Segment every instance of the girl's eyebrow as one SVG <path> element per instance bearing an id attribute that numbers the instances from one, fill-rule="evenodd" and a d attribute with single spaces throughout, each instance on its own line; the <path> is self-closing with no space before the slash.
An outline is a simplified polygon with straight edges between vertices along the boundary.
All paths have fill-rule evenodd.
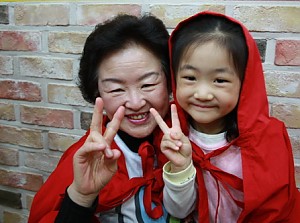
<path id="1" fill-rule="evenodd" d="M 222 73 L 228 73 L 233 74 L 232 70 L 227 67 L 223 67 L 225 68 L 218 68 L 214 70 L 215 72 Z"/>
<path id="2" fill-rule="evenodd" d="M 227 73 L 234 74 L 234 72 L 230 69 L 227 67 L 222 67 L 214 69 L 213 68 L 210 72 L 209 70 L 209 73 L 215 72 L 220 73 Z M 185 70 L 192 70 L 198 72 L 202 73 L 201 72 L 201 70 L 189 64 L 186 64 L 180 67 L 180 71 Z"/>
<path id="3" fill-rule="evenodd" d="M 184 64 L 186 65 L 181 66 L 179 70 L 193 70 L 198 71 L 200 70 L 195 67 L 189 64 Z"/>

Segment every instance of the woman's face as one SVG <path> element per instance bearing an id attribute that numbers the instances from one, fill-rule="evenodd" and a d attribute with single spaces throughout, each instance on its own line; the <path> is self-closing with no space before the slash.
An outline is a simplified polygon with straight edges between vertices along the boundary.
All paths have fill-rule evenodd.
<path id="1" fill-rule="evenodd" d="M 166 77 L 159 59 L 154 56 L 151 52 L 140 46 L 136 45 L 129 45 L 128 47 L 110 55 L 100 63 L 98 74 L 98 85 L 99 91 L 104 103 L 104 108 L 108 117 L 111 119 L 118 107 L 123 106 L 125 107 L 125 116 L 120 126 L 121 130 L 136 138 L 142 138 L 151 134 L 157 125 L 154 117 L 150 114 L 149 109 L 152 107 L 158 111 L 163 118 L 166 115 L 169 104 L 169 100 Z"/>

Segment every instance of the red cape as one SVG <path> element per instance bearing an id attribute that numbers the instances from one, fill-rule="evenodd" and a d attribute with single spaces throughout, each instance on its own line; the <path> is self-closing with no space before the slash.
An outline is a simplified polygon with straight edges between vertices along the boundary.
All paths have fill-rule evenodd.
<path id="1" fill-rule="evenodd" d="M 163 164 L 167 161 L 165 157 L 160 151 L 160 149 L 155 151 L 158 161 L 158 165 L 156 169 L 153 169 L 152 160 L 147 158 L 147 163 L 151 164 L 147 167 L 150 171 L 142 177 L 138 177 L 129 179 L 125 163 L 125 158 L 122 152 L 120 153 L 122 154 L 118 161 L 118 170 L 111 180 L 101 191 L 96 212 L 105 211 L 113 208 L 119 205 L 134 195 L 141 186 L 145 186 L 145 199 L 151 202 L 155 202 L 159 207 L 162 203 L 162 196 L 163 182 L 161 173 Z M 63 200 L 66 188 L 73 182 L 73 157 L 76 151 L 83 145 L 89 134 L 89 130 L 79 141 L 74 144 L 64 153 L 55 169 L 44 184 L 40 189 L 35 196 L 32 204 L 28 222 L 31 223 L 53 223 L 59 211 L 62 200 Z M 149 155 L 153 148 L 147 141 L 139 147 L 139 153 L 143 159 L 142 153 Z M 155 148 L 159 148 L 159 146 L 162 135 L 157 128 L 154 132 L 154 140 Z M 156 216 L 160 214 L 159 208 L 157 208 L 152 210 L 153 215 Z M 115 142 L 114 141 L 110 147 L 119 149 Z M 95 216 L 92 222 L 99 222 Z M 144 203 L 146 208 L 148 204 Z M 106 116 L 106 123 L 108 120 Z"/>
<path id="2" fill-rule="evenodd" d="M 221 14 L 206 11 L 195 15 L 179 23 L 173 32 L 169 40 L 170 56 L 172 59 L 172 48 L 173 36 L 182 26 L 196 18 L 200 17 L 207 14 L 226 18 L 241 26 L 247 43 L 248 51 L 248 60 L 243 84 L 239 99 L 238 110 L 238 118 L 239 136 L 234 143 L 241 149 L 243 174 L 242 188 L 244 195 L 244 206 L 238 222 L 289 222 L 294 223 L 300 221 L 300 194 L 296 187 L 295 178 L 294 163 L 291 146 L 287 132 L 283 122 L 269 116 L 268 103 L 261 60 L 256 43 L 244 25 L 234 19 Z M 176 86 L 173 74 L 172 77 L 172 86 L 174 98 L 177 105 L 182 127 L 185 134 L 188 135 L 188 127 L 186 114 L 179 106 L 176 99 Z M 199 216 L 205 216 L 203 220 L 199 218 L 199 222 L 208 222 L 208 207 L 201 199 L 201 194 L 206 193 L 205 188 L 199 186 L 199 199 L 198 208 Z M 202 171 L 199 163 L 195 163 L 197 171 L 197 181 L 200 182 L 202 177 Z M 194 158 L 199 152 L 199 148 L 194 147 Z"/>

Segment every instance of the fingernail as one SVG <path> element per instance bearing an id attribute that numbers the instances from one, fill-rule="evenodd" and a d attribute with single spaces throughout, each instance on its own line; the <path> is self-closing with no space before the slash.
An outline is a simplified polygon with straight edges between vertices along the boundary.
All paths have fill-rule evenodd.
<path id="1" fill-rule="evenodd" d="M 105 151 L 107 157 L 112 157 L 113 155 L 113 154 L 110 148 L 106 148 Z"/>
<path id="2" fill-rule="evenodd" d="M 182 146 L 182 142 L 181 141 L 177 141 L 176 144 L 179 148 L 180 147 Z"/>

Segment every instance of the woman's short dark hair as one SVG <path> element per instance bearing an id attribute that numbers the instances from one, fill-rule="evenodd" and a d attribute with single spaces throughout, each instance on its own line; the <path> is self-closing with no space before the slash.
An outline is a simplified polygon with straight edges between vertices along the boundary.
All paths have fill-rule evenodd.
<path id="1" fill-rule="evenodd" d="M 190 49 L 193 50 L 198 46 L 212 41 L 216 43 L 227 51 L 229 56 L 240 79 L 242 84 L 245 72 L 248 58 L 248 50 L 244 34 L 241 26 L 224 17 L 211 15 L 204 15 L 195 18 L 195 19 L 186 23 L 176 32 L 172 38 L 172 69 L 176 79 L 177 72 L 182 58 Z M 237 108 L 236 108 L 225 117 L 226 122 L 224 131 L 226 131 L 226 137 L 227 141 L 231 141 L 239 135 L 237 123 Z"/>
<path id="2" fill-rule="evenodd" d="M 126 48 L 129 44 L 133 43 L 141 46 L 147 49 L 157 57 L 161 62 L 162 68 L 166 76 L 168 84 L 168 90 L 170 93 L 170 80 L 168 48 L 168 42 L 169 34 L 165 26 L 161 20 L 151 15 L 146 15 L 139 17 L 131 15 L 118 15 L 113 19 L 97 25 L 93 31 L 86 40 L 80 62 L 79 74 L 79 81 L 78 85 L 84 99 L 90 103 L 94 103 L 97 96 L 99 96 L 98 81 L 98 67 L 102 60 L 112 53 Z"/>

